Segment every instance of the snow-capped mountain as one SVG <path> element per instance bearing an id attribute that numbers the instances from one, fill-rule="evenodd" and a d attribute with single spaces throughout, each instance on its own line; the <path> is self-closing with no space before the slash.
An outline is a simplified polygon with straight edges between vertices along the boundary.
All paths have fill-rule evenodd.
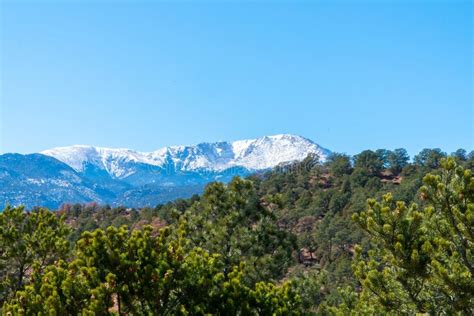
<path id="1" fill-rule="evenodd" d="M 42 154 L 53 157 L 65 163 L 78 172 L 84 172 L 88 167 L 92 166 L 105 171 L 114 178 L 123 179 L 135 174 L 137 165 L 148 165 L 175 172 L 190 172 L 204 170 L 218 172 L 235 167 L 245 168 L 251 171 L 269 169 L 280 164 L 304 159 L 309 154 L 317 154 L 323 161 L 330 152 L 308 139 L 299 136 L 284 134 L 268 136 L 256 139 L 228 142 L 202 143 L 192 146 L 174 146 L 162 148 L 152 152 L 139 152 L 128 149 L 115 149 L 80 145 L 55 148 L 41 152 Z"/>
<path id="2" fill-rule="evenodd" d="M 41 206 L 55 208 L 65 202 L 76 202 L 95 201 L 102 204 L 116 196 L 112 191 L 97 187 L 95 184 L 89 181 L 67 165 L 51 157 L 39 154 L 31 154 L 27 155 L 15 154 L 5 154 L 0 156 L 0 208 L 8 203 L 12 205 L 25 205 L 29 208 L 36 206 Z"/>
<path id="3" fill-rule="evenodd" d="M 330 152 L 308 139 L 293 135 L 283 134 L 254 139 L 229 142 L 203 143 L 191 146 L 174 146 L 162 148 L 152 152 L 140 152 L 128 149 L 117 149 L 79 145 L 46 150 L 38 154 L 23 155 L 17 154 L 8 154 L 0 155 L 0 211 L 5 204 L 19 205 L 23 204 L 28 208 L 36 206 L 58 207 L 64 203 L 78 203 L 95 202 L 136 207 L 151 206 L 181 197 L 185 197 L 201 192 L 206 184 L 213 181 L 229 181 L 235 176 L 246 176 L 259 171 L 267 170 L 279 165 L 302 160 L 310 154 L 316 155 L 324 161 Z"/>

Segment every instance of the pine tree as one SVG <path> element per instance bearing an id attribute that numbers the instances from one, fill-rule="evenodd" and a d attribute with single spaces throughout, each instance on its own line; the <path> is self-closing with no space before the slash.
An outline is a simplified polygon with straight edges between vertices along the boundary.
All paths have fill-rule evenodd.
<path id="1" fill-rule="evenodd" d="M 278 228 L 276 217 L 269 208 L 263 206 L 251 181 L 246 180 L 236 177 L 229 184 L 215 183 L 208 185 L 200 201 L 194 204 L 184 215 L 181 220 L 186 226 L 186 237 L 191 241 L 190 246 L 195 247 L 200 247 L 212 253 L 220 254 L 227 270 L 243 262 L 247 263 L 248 275 L 252 282 L 273 279 L 277 280 L 282 277 L 293 260 L 292 252 L 296 247 L 294 237 L 288 232 Z"/>
<path id="2" fill-rule="evenodd" d="M 394 202 L 391 194 L 385 195 L 381 203 L 373 199 L 368 202 L 368 210 L 354 216 L 355 221 L 371 236 L 374 246 L 366 252 L 360 247 L 356 247 L 356 258 L 353 266 L 355 274 L 362 286 L 357 302 L 352 301 L 352 311 L 356 313 L 367 312 L 371 309 L 380 312 L 388 312 L 408 314 L 421 313 L 437 314 L 442 313 L 450 314 L 455 313 L 474 314 L 474 178 L 471 171 L 458 166 L 453 158 L 441 159 L 441 174 L 430 173 L 424 177 L 424 185 L 420 191 L 425 205 L 420 209 L 415 203 L 408 207 L 402 202 Z M 333 311 L 341 312 L 348 309 L 348 303 L 343 303 Z"/>
<path id="3" fill-rule="evenodd" d="M 259 282 L 250 286 L 245 284 L 245 267 L 243 263 L 232 267 L 226 274 L 224 260 L 220 254 L 211 254 L 201 248 L 185 249 L 187 241 L 184 237 L 184 223 L 176 235 L 170 233 L 169 228 L 162 229 L 156 237 L 151 227 L 130 232 L 126 227 L 117 228 L 109 227 L 106 231 L 102 230 L 84 233 L 78 242 L 73 260 L 68 263 L 62 260 L 47 267 L 44 273 L 35 265 L 31 283 L 15 294 L 17 295 L 3 306 L 3 312 L 16 314 L 97 315 L 115 314 L 124 315 L 203 315 L 207 314 L 224 315 L 296 315 L 300 313 L 300 299 L 291 283 L 285 282 L 278 285 L 266 282 Z"/>
<path id="4" fill-rule="evenodd" d="M 34 264 L 41 270 L 58 259 L 63 257 L 69 252 L 69 244 L 66 238 L 70 230 L 64 223 L 63 219 L 58 217 L 57 215 L 44 209 L 39 209 L 32 212 L 26 212 L 23 207 L 14 208 L 7 206 L 5 210 L 0 213 L 0 304 L 13 293 L 17 290 L 22 288 L 28 280 L 30 276 L 30 272 Z"/>

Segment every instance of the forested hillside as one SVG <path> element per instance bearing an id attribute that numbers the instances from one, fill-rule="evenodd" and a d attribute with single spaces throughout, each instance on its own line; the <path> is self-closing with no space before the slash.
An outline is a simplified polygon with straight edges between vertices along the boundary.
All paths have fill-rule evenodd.
<path id="1" fill-rule="evenodd" d="M 65 205 L 56 213 L 41 209 L 26 213 L 20 208 L 7 208 L 1 215 L 0 299 L 3 313 L 30 314 L 55 312 L 59 314 L 178 314 L 257 315 L 379 313 L 455 313 L 472 314 L 474 310 L 473 252 L 474 196 L 474 152 L 459 150 L 449 157 L 439 149 L 424 149 L 410 162 L 405 149 L 365 151 L 353 157 L 333 153 L 323 165 L 312 155 L 301 162 L 278 167 L 270 172 L 254 175 L 246 179 L 236 178 L 227 184 L 211 183 L 202 195 L 144 209 L 114 208 L 95 204 L 81 205 Z"/>

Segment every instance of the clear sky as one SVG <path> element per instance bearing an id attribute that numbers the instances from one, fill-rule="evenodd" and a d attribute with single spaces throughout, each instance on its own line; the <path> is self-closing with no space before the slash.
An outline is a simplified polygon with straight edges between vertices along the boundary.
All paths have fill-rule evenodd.
<path id="1" fill-rule="evenodd" d="M 18 1 L 0 0 L 1 67 L 0 72 L 0 152 L 34 152 L 57 146 L 85 144 L 150 151 L 167 145 L 196 143 L 204 141 L 233 140 L 283 133 L 301 134 L 332 150 L 354 154 L 366 149 L 405 147 L 411 155 L 426 147 L 439 147 L 448 152 L 459 148 L 474 149 L 473 55 L 473 1 L 447 1 L 224 1 L 153 2 L 149 1 Z"/>

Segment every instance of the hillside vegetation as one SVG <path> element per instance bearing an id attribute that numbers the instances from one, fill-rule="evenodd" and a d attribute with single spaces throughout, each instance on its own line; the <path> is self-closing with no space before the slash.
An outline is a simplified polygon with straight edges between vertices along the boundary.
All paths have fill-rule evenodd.
<path id="1" fill-rule="evenodd" d="M 7 208 L 0 215 L 0 259 L 1 277 L 0 299 L 3 314 L 83 314 L 226 315 L 353 314 L 474 313 L 474 176 L 474 154 L 459 150 L 449 157 L 439 149 L 424 149 L 410 162 L 405 149 L 365 151 L 353 157 L 333 153 L 323 165 L 312 155 L 302 162 L 281 166 L 269 172 L 242 179 L 237 177 L 227 184 L 211 182 L 202 195 L 140 210 L 96 205 L 65 205 L 56 213 L 39 208 L 27 213 L 21 208 Z"/>

